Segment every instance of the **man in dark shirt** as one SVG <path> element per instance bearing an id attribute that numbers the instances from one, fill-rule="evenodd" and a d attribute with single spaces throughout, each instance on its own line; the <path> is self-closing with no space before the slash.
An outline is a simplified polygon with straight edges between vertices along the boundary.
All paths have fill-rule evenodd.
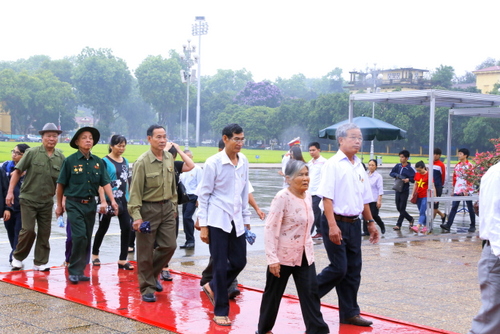
<path id="1" fill-rule="evenodd" d="M 401 192 L 397 191 L 395 193 L 395 201 L 396 207 L 399 213 L 397 224 L 393 229 L 399 231 L 405 218 L 409 221 L 409 226 L 412 227 L 413 225 L 414 219 L 406 210 L 407 202 L 409 195 L 409 184 L 414 182 L 415 170 L 411 167 L 411 163 L 408 162 L 410 155 L 409 151 L 403 149 L 399 154 L 400 159 L 400 163 L 396 164 L 390 172 L 390 176 L 396 179 L 401 179 L 404 183 L 403 187 Z"/>

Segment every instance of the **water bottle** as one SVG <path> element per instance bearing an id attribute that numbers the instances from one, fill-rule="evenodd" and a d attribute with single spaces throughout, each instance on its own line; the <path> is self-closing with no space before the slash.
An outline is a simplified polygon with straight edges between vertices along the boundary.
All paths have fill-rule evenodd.
<path id="1" fill-rule="evenodd" d="M 65 223 L 62 215 L 58 217 L 57 222 L 59 227 L 63 228 L 65 227 Z"/>

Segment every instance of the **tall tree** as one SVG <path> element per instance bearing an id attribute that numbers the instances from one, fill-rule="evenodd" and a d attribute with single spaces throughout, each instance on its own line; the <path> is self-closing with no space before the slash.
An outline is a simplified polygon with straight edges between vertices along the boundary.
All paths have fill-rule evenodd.
<path id="1" fill-rule="evenodd" d="M 204 91 L 209 91 L 213 94 L 218 94 L 224 92 L 232 92 L 236 93 L 242 90 L 248 82 L 253 81 L 251 72 L 247 71 L 246 69 L 234 70 L 229 69 L 229 70 L 218 69 L 216 74 L 212 76 L 204 76 L 201 83 Z"/>
<path id="2" fill-rule="evenodd" d="M 283 96 L 287 98 L 299 98 L 309 100 L 317 97 L 311 89 L 307 87 L 306 79 L 305 75 L 300 73 L 294 75 L 289 79 L 284 79 L 280 77 L 276 78 L 275 84 L 281 91 Z"/>
<path id="3" fill-rule="evenodd" d="M 182 83 L 180 74 L 181 68 L 179 55 L 171 49 L 170 54 L 170 58 L 166 59 L 161 56 L 148 56 L 139 66 L 135 72 L 139 85 L 140 93 L 144 101 L 151 104 L 157 113 L 159 123 L 168 127 L 173 127 L 175 123 L 174 120 L 178 112 L 182 107 L 186 101 L 186 86 Z M 193 95 L 190 90 L 190 96 L 195 96 Z"/>
<path id="4" fill-rule="evenodd" d="M 101 132 L 103 139 L 109 137 L 111 133 L 110 125 L 113 123 L 115 116 L 115 110 L 127 97 L 131 88 L 131 81 L 132 77 L 125 62 L 121 59 L 113 55 L 111 49 L 95 49 L 87 47 L 77 56 L 77 62 L 72 79 L 77 90 L 80 103 L 93 110 L 94 122 L 97 118 L 97 126 Z"/>
<path id="5" fill-rule="evenodd" d="M 266 106 L 272 108 L 278 107 L 281 103 L 282 99 L 282 95 L 280 89 L 268 81 L 263 81 L 256 83 L 252 82 L 248 82 L 244 89 L 238 93 L 235 99 L 235 102 L 241 105 L 256 106 Z"/>
<path id="6" fill-rule="evenodd" d="M 500 65 L 500 59 L 498 62 L 496 59 L 489 57 L 487 59 L 477 66 L 476 65 L 476 70 L 478 70 L 486 68 Z"/>
<path id="7" fill-rule="evenodd" d="M 436 68 L 436 71 L 432 73 L 431 82 L 433 87 L 441 88 L 450 89 L 453 83 L 452 84 L 453 77 L 454 79 L 455 73 L 454 69 L 452 66 L 448 66 L 440 65 L 440 67 Z"/>

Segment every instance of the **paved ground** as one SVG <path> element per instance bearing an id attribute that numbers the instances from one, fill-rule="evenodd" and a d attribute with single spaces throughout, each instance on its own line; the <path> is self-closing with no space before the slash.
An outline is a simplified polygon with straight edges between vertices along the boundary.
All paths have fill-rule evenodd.
<path id="1" fill-rule="evenodd" d="M 475 233 L 465 233 L 469 224 L 467 215 L 458 214 L 451 233 L 441 234 L 439 227 L 430 235 L 424 236 L 409 232 L 406 224 L 401 232 L 392 231 L 396 219 L 392 208 L 394 196 L 384 196 L 382 216 L 387 225 L 387 232 L 378 245 L 371 245 L 365 240 L 363 246 L 364 266 L 359 298 L 362 311 L 406 321 L 439 328 L 460 333 L 467 333 L 473 317 L 479 309 L 479 289 L 477 281 L 477 262 L 480 256 L 481 242 Z M 115 315 L 5 283 L 0 281 L 0 333 L 169 333 L 163 330 Z M 248 265 L 239 278 L 240 283 L 251 287 L 264 288 L 266 267 L 262 234 L 263 223 L 254 217 L 251 222 L 257 237 L 256 243 L 248 248 Z M 199 275 L 208 262 L 208 247 L 199 241 L 194 251 L 177 250 L 170 264 L 172 269 Z M 117 223 L 112 225 L 101 249 L 101 262 L 108 263 L 116 261 L 118 256 L 119 230 Z M 252 183 L 256 189 L 256 198 L 266 213 L 275 189 L 261 182 L 266 176 L 263 171 L 251 172 Z M 50 265 L 59 265 L 63 262 L 65 233 L 54 221 L 51 241 L 52 249 Z M 5 229 L 0 228 L 0 272 L 10 271 L 7 259 L 9 248 Z M 315 246 L 317 271 L 327 265 L 327 259 L 322 243 Z M 324 298 L 324 302 L 336 304 L 336 293 L 332 292 Z M 33 256 L 31 254 L 25 261 L 26 268 L 31 269 Z M 287 293 L 295 294 L 294 284 L 291 279 Z M 416 217 L 416 207 L 409 204 L 409 213 Z M 184 234 L 180 231 L 178 244 L 184 244 Z M 437 219 L 434 226 L 440 225 Z"/>

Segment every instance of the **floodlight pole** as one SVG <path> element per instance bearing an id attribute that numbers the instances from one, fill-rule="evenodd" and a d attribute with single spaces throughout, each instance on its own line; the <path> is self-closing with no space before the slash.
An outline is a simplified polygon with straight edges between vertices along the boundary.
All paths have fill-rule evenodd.
<path id="1" fill-rule="evenodd" d="M 198 43 L 198 56 L 201 57 L 201 36 L 208 34 L 208 24 L 205 20 L 205 16 L 195 16 L 195 22 L 192 26 L 192 36 L 199 36 Z M 197 87 L 197 95 L 196 118 L 196 144 L 198 147 L 200 143 L 199 139 L 200 127 L 200 105 L 201 83 L 201 62 L 202 61 L 198 60 L 198 71 L 197 78 L 198 76 Z"/>
<path id="2" fill-rule="evenodd" d="M 196 55 L 192 56 L 196 50 L 195 46 L 190 44 L 191 40 L 188 40 L 188 43 L 183 45 L 183 54 L 181 54 L 181 59 L 183 67 L 183 70 L 181 70 L 181 78 L 182 82 L 186 83 L 186 123 L 185 128 L 186 126 L 185 132 L 186 130 L 185 139 L 185 149 L 187 150 L 189 147 L 189 92 L 192 74 L 191 71 L 191 67 L 196 63 L 198 59 Z"/>
<path id="3" fill-rule="evenodd" d="M 380 72 L 377 76 L 377 71 L 374 71 L 366 76 L 366 80 L 373 80 L 373 93 L 377 93 L 379 88 L 381 87 L 377 87 L 377 83 L 378 81 L 383 79 L 383 74 L 381 73 Z M 374 140 L 371 141 L 370 150 L 370 159 L 374 159 Z M 375 111 L 375 102 L 372 102 L 372 118 L 376 118 L 374 117 Z M 368 88 L 368 92 L 370 93 L 370 88 Z"/>

